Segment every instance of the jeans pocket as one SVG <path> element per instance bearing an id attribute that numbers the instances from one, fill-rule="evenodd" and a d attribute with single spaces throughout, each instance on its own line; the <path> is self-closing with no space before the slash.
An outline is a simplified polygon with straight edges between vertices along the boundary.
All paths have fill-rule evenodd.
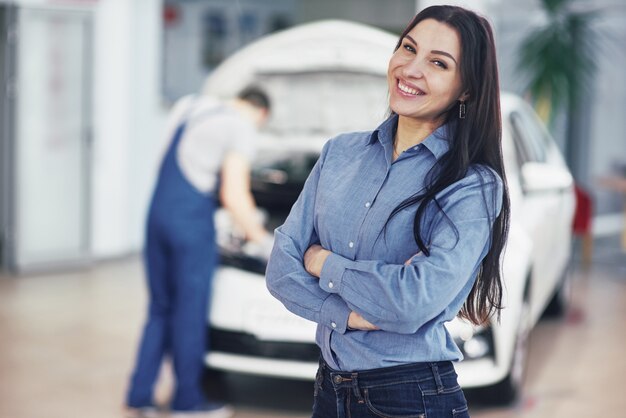
<path id="1" fill-rule="evenodd" d="M 388 418 L 424 418 L 425 414 L 424 405 L 420 388 L 417 382 L 399 382 L 377 386 L 371 386 L 363 389 L 363 394 L 367 407 L 376 416 Z"/>
<path id="2" fill-rule="evenodd" d="M 451 417 L 465 418 L 469 417 L 468 407 L 462 391 L 460 390 L 454 392 L 442 393 L 438 395 L 424 395 L 424 401 L 427 417 Z"/>
<path id="3" fill-rule="evenodd" d="M 462 389 L 458 384 L 456 374 L 450 373 L 451 374 L 441 375 L 441 381 L 439 386 L 435 381 L 431 381 L 423 382 L 421 387 L 423 395 L 424 403 L 427 415 L 437 417 L 441 416 L 465 418 L 469 416 L 467 403 Z"/>
<path id="4" fill-rule="evenodd" d="M 469 406 L 465 405 L 460 407 L 452 409 L 452 415 L 453 417 L 464 418 L 468 418 L 470 417 L 468 407 Z"/>

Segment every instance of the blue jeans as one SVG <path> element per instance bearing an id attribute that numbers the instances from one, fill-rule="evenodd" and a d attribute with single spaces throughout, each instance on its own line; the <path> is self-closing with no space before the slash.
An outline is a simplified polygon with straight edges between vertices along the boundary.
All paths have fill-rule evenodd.
<path id="1" fill-rule="evenodd" d="M 467 403 L 462 390 L 457 382 L 457 376 L 451 362 L 417 363 L 385 368 L 353 372 L 341 372 L 331 369 L 322 359 L 317 374 L 314 389 L 314 401 L 312 418 L 366 418 L 371 417 L 382 418 L 412 418 L 469 417 Z"/>

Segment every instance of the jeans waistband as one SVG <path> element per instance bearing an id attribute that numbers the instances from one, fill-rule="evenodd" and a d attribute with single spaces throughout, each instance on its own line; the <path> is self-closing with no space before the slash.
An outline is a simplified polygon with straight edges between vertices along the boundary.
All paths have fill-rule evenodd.
<path id="1" fill-rule="evenodd" d="M 401 379 L 407 382 L 411 381 L 420 382 L 430 380 L 434 380 L 438 387 L 441 386 L 441 376 L 456 372 L 451 361 L 412 363 L 389 367 L 350 372 L 333 370 L 323 359 L 320 359 L 320 372 L 327 376 L 336 388 L 343 387 L 353 387 L 357 385 L 362 388 L 370 386 L 376 386 L 387 383 L 396 382 Z"/>

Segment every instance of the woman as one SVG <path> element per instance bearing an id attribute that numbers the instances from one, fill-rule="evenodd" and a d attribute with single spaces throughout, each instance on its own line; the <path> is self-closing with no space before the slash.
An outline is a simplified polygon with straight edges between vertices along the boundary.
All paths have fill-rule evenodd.
<path id="1" fill-rule="evenodd" d="M 316 339 L 322 353 L 315 385 L 314 417 L 417 417 L 470 416 L 451 361 L 462 360 L 462 355 L 443 325 L 458 314 L 475 323 L 483 323 L 501 308 L 500 256 L 507 236 L 509 208 L 501 150 L 501 124 L 497 67 L 492 31 L 486 19 L 460 7 L 432 6 L 419 13 L 402 33 L 388 67 L 390 117 L 372 132 L 342 134 L 328 142 L 285 223 L 275 231 L 275 243 L 267 271 L 267 287 L 291 312 L 318 323 Z"/>

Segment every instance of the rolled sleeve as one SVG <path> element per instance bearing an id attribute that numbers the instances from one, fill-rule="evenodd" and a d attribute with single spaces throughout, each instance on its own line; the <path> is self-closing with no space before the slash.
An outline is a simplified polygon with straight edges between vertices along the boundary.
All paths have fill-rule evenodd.
<path id="1" fill-rule="evenodd" d="M 328 327 L 342 334 L 346 332 L 348 320 L 351 310 L 339 295 L 330 295 L 324 302 L 320 314 L 320 324 Z"/>
<path id="2" fill-rule="evenodd" d="M 349 260 L 334 253 L 331 253 L 325 261 L 319 279 L 319 287 L 329 293 L 339 293 L 342 283 L 344 271 L 350 264 Z"/>

